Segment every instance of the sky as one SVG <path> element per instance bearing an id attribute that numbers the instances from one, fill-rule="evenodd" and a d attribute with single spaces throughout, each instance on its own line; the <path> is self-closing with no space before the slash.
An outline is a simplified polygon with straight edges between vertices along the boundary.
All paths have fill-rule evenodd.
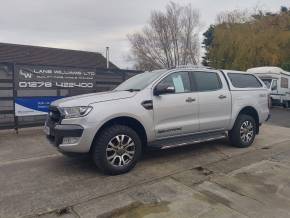
<path id="1" fill-rule="evenodd" d="M 42 46 L 98 52 L 105 55 L 105 46 L 110 46 L 110 57 L 111 61 L 121 68 L 127 69 L 132 67 L 132 63 L 127 58 L 130 53 L 130 45 L 126 35 L 139 31 L 145 26 L 149 19 L 151 10 L 163 10 L 170 0 L 1 0 L 0 27 L 0 42 Z M 279 10 L 281 5 L 290 7 L 290 0 L 189 0 L 174 0 L 180 4 L 186 4 L 191 3 L 193 7 L 199 10 L 201 17 L 202 27 L 202 31 L 206 30 L 209 25 L 215 22 L 216 15 L 223 11 L 237 9 L 253 8 L 257 6 L 261 9 L 274 12 Z"/>

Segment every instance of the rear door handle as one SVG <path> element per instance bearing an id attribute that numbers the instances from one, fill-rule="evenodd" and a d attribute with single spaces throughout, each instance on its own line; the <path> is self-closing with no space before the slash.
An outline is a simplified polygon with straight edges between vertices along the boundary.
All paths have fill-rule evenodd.
<path id="1" fill-rule="evenodd" d="M 224 99 L 228 97 L 224 95 L 221 95 L 217 98 L 222 99 Z"/>
<path id="2" fill-rule="evenodd" d="M 196 101 L 196 99 L 194 98 L 188 97 L 185 101 L 189 103 Z"/>

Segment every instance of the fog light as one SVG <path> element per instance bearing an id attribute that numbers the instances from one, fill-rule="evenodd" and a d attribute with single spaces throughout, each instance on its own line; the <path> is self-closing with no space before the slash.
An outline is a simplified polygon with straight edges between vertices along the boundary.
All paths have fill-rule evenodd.
<path id="1" fill-rule="evenodd" d="M 62 145 L 63 144 L 74 144 L 78 142 L 79 138 L 80 137 L 66 137 L 64 138 L 63 139 Z"/>

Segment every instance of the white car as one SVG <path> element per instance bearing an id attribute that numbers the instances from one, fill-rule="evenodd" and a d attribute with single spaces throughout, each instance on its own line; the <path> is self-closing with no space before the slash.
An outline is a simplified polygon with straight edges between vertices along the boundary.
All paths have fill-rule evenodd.
<path id="1" fill-rule="evenodd" d="M 269 93 L 262 81 L 255 76 L 244 72 L 224 71 L 198 67 L 180 67 L 175 69 L 146 72 L 132 77 L 111 91 L 70 97 L 55 101 L 51 105 L 45 126 L 47 137 L 61 153 L 90 153 L 96 165 L 104 172 L 110 174 L 118 174 L 126 172 L 134 167 L 145 147 L 163 149 L 186 145 L 228 137 L 232 145 L 238 147 L 247 147 L 251 145 L 259 131 L 259 126 L 269 118 Z"/>

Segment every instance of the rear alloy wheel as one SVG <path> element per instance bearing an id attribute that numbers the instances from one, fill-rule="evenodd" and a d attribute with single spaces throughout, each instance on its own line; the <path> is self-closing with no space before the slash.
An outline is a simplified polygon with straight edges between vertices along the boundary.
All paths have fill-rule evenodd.
<path id="1" fill-rule="evenodd" d="M 255 138 L 256 132 L 256 124 L 255 119 L 251 116 L 244 114 L 240 114 L 242 115 L 239 115 L 236 121 L 232 130 L 230 131 L 229 132 L 229 139 L 232 145 L 236 147 L 243 148 L 250 146 L 253 142 Z"/>
<path id="2" fill-rule="evenodd" d="M 101 132 L 98 137 L 94 142 L 92 153 L 92 157 L 96 165 L 100 170 L 106 174 L 116 175 L 121 174 L 127 172 L 133 168 L 136 164 L 141 155 L 142 145 L 141 141 L 138 135 L 134 130 L 127 126 L 121 125 L 115 125 L 108 127 Z"/>
<path id="3" fill-rule="evenodd" d="M 245 143 L 249 143 L 252 139 L 254 135 L 254 127 L 252 123 L 249 121 L 247 120 L 243 122 L 240 129 L 240 134 L 241 140 Z"/>

